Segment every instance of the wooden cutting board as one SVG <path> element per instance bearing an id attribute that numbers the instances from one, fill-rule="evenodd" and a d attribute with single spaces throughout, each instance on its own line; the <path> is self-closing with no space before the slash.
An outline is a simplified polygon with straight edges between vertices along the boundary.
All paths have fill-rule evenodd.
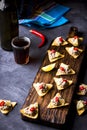
<path id="1" fill-rule="evenodd" d="M 44 58 L 41 66 L 38 71 L 34 80 L 33 83 L 39 82 L 52 83 L 54 87 L 43 97 L 39 97 L 34 87 L 32 85 L 27 97 L 28 98 L 26 98 L 22 108 L 24 108 L 33 103 L 38 102 L 39 104 L 39 115 L 38 119 L 34 119 L 34 120 L 28 118 L 23 115 L 21 115 L 22 117 L 22 119 L 33 122 L 38 122 L 44 124 L 54 125 L 58 126 L 59 125 L 63 125 L 66 121 L 70 106 L 70 105 L 65 107 L 53 109 L 47 109 L 47 105 L 49 104 L 51 98 L 55 97 L 54 96 L 58 91 L 54 82 L 53 78 L 55 75 L 60 63 L 62 62 L 71 66 L 71 68 L 75 70 L 76 74 L 67 76 L 62 76 L 68 79 L 72 79 L 73 80 L 73 84 L 69 87 L 64 90 L 60 91 L 60 92 L 65 100 L 70 104 L 71 104 L 72 98 L 76 87 L 77 87 L 76 85 L 78 81 L 78 78 L 80 70 L 84 55 L 85 49 L 85 47 L 81 45 L 78 47 L 84 50 L 82 54 L 76 59 L 75 59 L 66 52 L 65 47 L 67 46 L 71 46 L 71 44 L 69 44 L 65 46 L 55 47 L 51 46 L 47 49 L 54 49 L 60 52 L 60 53 L 65 55 L 65 57 L 59 60 L 57 60 L 56 65 L 57 68 L 49 72 L 44 72 L 40 69 L 44 66 L 50 64 L 47 53 L 46 54 Z"/>

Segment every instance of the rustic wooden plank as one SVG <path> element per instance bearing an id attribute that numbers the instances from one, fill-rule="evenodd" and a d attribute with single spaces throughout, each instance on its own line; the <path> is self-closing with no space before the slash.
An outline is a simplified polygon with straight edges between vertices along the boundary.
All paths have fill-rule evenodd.
<path id="1" fill-rule="evenodd" d="M 41 122 L 41 120 L 44 124 L 44 122 L 50 124 L 63 125 L 66 121 L 67 116 L 69 111 L 70 105 L 69 106 L 60 108 L 52 109 L 47 109 L 47 106 L 50 101 L 51 98 L 54 97 L 54 96 L 58 91 L 55 84 L 53 80 L 53 78 L 55 75 L 60 63 L 62 62 L 66 64 L 68 64 L 75 70 L 76 74 L 67 76 L 62 76 L 69 79 L 71 79 L 73 80 L 73 84 L 71 86 L 64 90 L 60 92 L 67 102 L 69 102 L 69 104 L 71 104 L 72 98 L 76 87 L 77 81 L 78 83 L 78 78 L 80 70 L 84 55 L 85 50 L 85 46 L 80 45 L 80 48 L 84 50 L 84 52 L 76 59 L 75 59 L 68 54 L 65 49 L 66 46 L 70 46 L 72 45 L 68 45 L 59 47 L 53 47 L 50 45 L 49 49 L 55 49 L 61 53 L 65 55 L 65 57 L 64 58 L 57 61 L 56 64 L 56 69 L 52 70 L 51 72 L 47 72 L 47 73 L 42 71 L 41 68 L 42 67 L 50 63 L 48 59 L 48 56 L 46 52 L 46 55 L 43 60 L 41 67 L 40 67 L 34 80 L 33 83 L 37 82 L 41 82 L 52 83 L 54 85 L 53 89 L 52 89 L 43 97 L 39 97 L 36 91 L 33 87 L 32 85 L 31 88 L 27 97 L 25 100 L 25 101 L 22 108 L 24 108 L 28 106 L 28 105 L 37 101 L 39 104 L 39 118 L 35 120 L 30 120 L 32 119 L 27 118 L 22 115 L 22 119 L 26 119 L 28 121 L 37 122 Z"/>

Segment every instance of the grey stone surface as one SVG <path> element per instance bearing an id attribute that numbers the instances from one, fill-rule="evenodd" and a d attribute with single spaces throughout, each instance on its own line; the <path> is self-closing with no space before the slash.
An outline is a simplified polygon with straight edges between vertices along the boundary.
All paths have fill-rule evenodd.
<path id="1" fill-rule="evenodd" d="M 13 55 L 13 52 L 6 51 L 1 48 L 0 49 L 0 98 L 3 99 L 9 99 L 17 102 L 17 106 L 6 116 L 0 113 L 0 130 L 44 130 L 54 130 L 55 128 L 50 127 L 50 128 L 46 126 L 24 121 L 21 119 L 20 112 L 19 112 L 31 87 L 33 81 L 42 62 L 48 48 L 52 40 L 58 36 L 63 36 L 65 39 L 67 35 L 70 27 L 73 26 L 77 26 L 80 31 L 83 32 L 84 39 L 84 43 L 83 44 L 87 45 L 87 5 L 85 2 L 81 1 L 74 2 L 72 1 L 67 1 L 69 2 L 64 2 L 63 4 L 71 8 L 71 9 L 66 15 L 70 22 L 62 26 L 56 28 L 50 29 L 45 29 L 43 30 L 39 28 L 35 28 L 42 33 L 46 36 L 47 40 L 46 44 L 41 48 L 38 48 L 37 45 L 39 44 L 40 40 L 39 38 L 29 32 L 29 29 L 32 29 L 23 26 L 19 26 L 20 37 L 21 36 L 26 36 L 30 38 L 31 39 L 30 56 L 30 60 L 29 64 L 25 65 L 19 65 L 15 63 Z M 71 128 L 72 126 L 72 130 L 87 130 L 87 112 L 86 114 L 80 117 L 76 115 L 72 122 L 73 122 Z M 87 66 L 86 68 L 87 57 L 85 57 L 84 67 L 85 69 L 85 73 L 83 73 L 82 78 L 81 77 L 82 81 L 83 82 L 87 84 Z M 70 129 L 67 126 L 66 130 Z M 72 115 L 74 114 L 71 111 Z M 71 124 L 68 124 L 68 126 L 71 125 Z"/>

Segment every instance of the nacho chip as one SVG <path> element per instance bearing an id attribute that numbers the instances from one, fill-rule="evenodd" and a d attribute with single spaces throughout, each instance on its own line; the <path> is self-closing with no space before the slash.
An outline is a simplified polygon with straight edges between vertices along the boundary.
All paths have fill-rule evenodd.
<path id="1" fill-rule="evenodd" d="M 80 86 L 79 84 L 79 89 L 77 93 L 77 95 L 86 95 L 87 93 L 87 85 L 85 84 L 81 84 Z"/>
<path id="2" fill-rule="evenodd" d="M 77 58 L 80 56 L 81 52 L 83 52 L 83 50 L 75 47 L 67 47 L 65 48 L 68 53 L 74 58 L 76 59 Z"/>
<path id="3" fill-rule="evenodd" d="M 63 46 L 68 44 L 67 40 L 66 42 L 61 36 L 56 38 L 55 38 L 53 42 L 52 41 L 52 46 Z"/>
<path id="4" fill-rule="evenodd" d="M 81 37 L 75 36 L 71 38 L 68 38 L 67 41 L 74 46 L 79 46 L 79 45 L 83 40 L 83 38 Z"/>
<path id="5" fill-rule="evenodd" d="M 9 100 L 2 100 L 1 98 L 0 103 L 0 112 L 6 115 L 7 114 L 14 108 L 17 103 L 16 102 L 12 102 Z"/>
<path id="6" fill-rule="evenodd" d="M 76 107 L 78 115 L 82 115 L 85 111 L 87 106 L 87 102 L 83 100 L 78 100 L 76 103 Z"/>
<path id="7" fill-rule="evenodd" d="M 63 107 L 69 105 L 69 103 L 65 102 L 65 99 L 61 97 L 63 96 L 60 95 L 60 93 L 57 93 L 51 100 L 47 107 L 48 108 L 56 108 Z"/>
<path id="8" fill-rule="evenodd" d="M 25 108 L 21 109 L 20 112 L 23 116 L 34 119 L 38 118 L 38 103 L 36 102 L 33 104 L 31 104 Z"/>
<path id="9" fill-rule="evenodd" d="M 64 55 L 54 50 L 48 50 L 48 57 L 50 62 L 53 62 L 58 60 L 59 59 L 63 58 L 64 56 Z"/>
<path id="10" fill-rule="evenodd" d="M 54 80 L 56 84 L 58 90 L 62 90 L 70 86 L 73 82 L 72 80 L 68 80 L 63 78 L 58 78 L 54 77 Z"/>
<path id="11" fill-rule="evenodd" d="M 56 76 L 67 75 L 75 74 L 75 72 L 72 68 L 71 69 L 69 65 L 62 63 L 61 63 L 59 68 L 56 73 Z"/>
<path id="12" fill-rule="evenodd" d="M 41 97 L 46 95 L 48 92 L 53 86 L 52 84 L 48 84 L 41 82 L 42 83 L 37 82 L 39 83 L 33 83 L 33 86 L 37 92 L 40 97 L 41 95 Z"/>

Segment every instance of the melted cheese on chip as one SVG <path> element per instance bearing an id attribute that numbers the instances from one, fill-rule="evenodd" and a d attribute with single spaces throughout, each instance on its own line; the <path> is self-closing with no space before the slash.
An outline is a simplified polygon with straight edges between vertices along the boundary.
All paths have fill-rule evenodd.
<path id="1" fill-rule="evenodd" d="M 63 46 L 68 44 L 67 40 L 66 42 L 61 36 L 56 38 L 55 38 L 53 42 L 52 41 L 52 46 Z"/>
<path id="2" fill-rule="evenodd" d="M 77 93 L 79 95 L 86 95 L 87 93 L 87 85 L 85 84 L 81 84 L 80 86 L 79 84 L 79 89 Z"/>
<path id="3" fill-rule="evenodd" d="M 84 51 L 83 50 L 78 48 L 72 47 L 67 47 L 65 48 L 68 53 L 74 58 L 75 58 L 75 59 L 79 57 L 80 53 Z"/>
<path id="4" fill-rule="evenodd" d="M 23 116 L 34 119 L 38 118 L 38 103 L 36 102 L 33 104 L 31 104 L 25 108 L 21 109 L 20 112 Z"/>
<path id="5" fill-rule="evenodd" d="M 75 74 L 75 72 L 72 68 L 71 69 L 69 65 L 62 63 L 61 63 L 59 68 L 56 73 L 56 76 L 67 75 Z"/>
<path id="6" fill-rule="evenodd" d="M 57 93 L 51 100 L 47 107 L 48 108 L 56 108 L 66 106 L 70 104 L 64 101 L 66 100 L 59 94 L 61 93 Z"/>
<path id="7" fill-rule="evenodd" d="M 56 84 L 58 90 L 62 90 L 70 86 L 73 82 L 72 80 L 68 80 L 63 78 L 58 78 L 54 77 L 54 80 Z"/>
<path id="8" fill-rule="evenodd" d="M 2 100 L 1 98 L 0 103 L 0 112 L 4 114 L 7 114 L 14 108 L 17 103 L 16 102 L 12 102 L 9 100 Z M 2 105 L 2 103 L 3 103 L 3 104 Z"/>
<path id="9" fill-rule="evenodd" d="M 64 55 L 54 50 L 48 50 L 48 57 L 50 62 L 53 62 L 64 57 Z"/>
<path id="10" fill-rule="evenodd" d="M 83 40 L 83 38 L 81 37 L 75 36 L 71 38 L 69 38 L 66 40 L 74 46 L 79 46 L 79 45 Z"/>
<path id="11" fill-rule="evenodd" d="M 33 86 L 37 92 L 39 96 L 45 96 L 48 92 L 53 86 L 52 84 L 48 84 L 41 82 L 43 83 L 38 83 L 40 82 L 36 83 L 33 83 Z"/>

